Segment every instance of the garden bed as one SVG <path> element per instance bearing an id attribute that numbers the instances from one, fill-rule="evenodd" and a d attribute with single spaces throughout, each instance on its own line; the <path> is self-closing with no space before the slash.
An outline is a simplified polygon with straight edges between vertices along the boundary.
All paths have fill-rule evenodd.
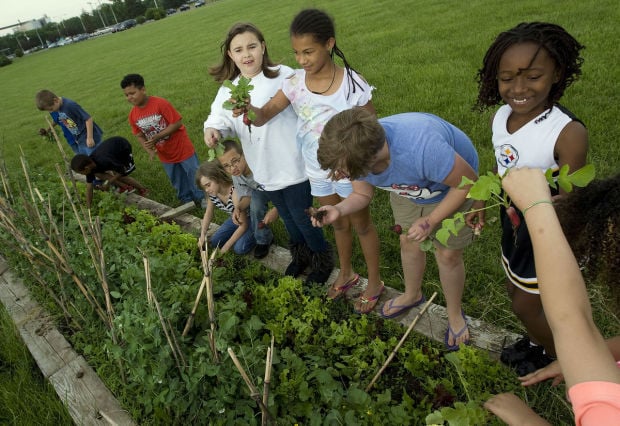
<path id="1" fill-rule="evenodd" d="M 284 249 L 275 246 L 262 265 L 245 257 L 230 255 L 219 257 L 212 274 L 217 317 L 212 322 L 204 304 L 199 306 L 189 335 L 181 336 L 203 275 L 198 266 L 195 237 L 186 232 L 195 232 L 199 219 L 187 214 L 174 219 L 185 227 L 159 221 L 144 210 L 160 214 L 168 208 L 134 195 L 126 196 L 127 208 L 111 194 L 104 194 L 93 211 L 101 221 L 100 238 L 104 243 L 106 280 L 111 303 L 105 302 L 106 287 L 97 288 L 98 277 L 86 254 L 88 243 L 70 236 L 80 228 L 67 213 L 68 205 L 49 193 L 42 198 L 55 200 L 53 207 L 73 266 L 59 276 L 59 268 L 32 288 L 39 298 L 49 292 L 48 284 L 69 303 L 61 310 L 46 297 L 46 306 L 52 310 L 68 340 L 78 349 L 134 418 L 142 424 L 193 422 L 208 417 L 213 424 L 255 424 L 260 411 L 226 352 L 234 349 L 253 382 L 262 388 L 266 353 L 272 338 L 274 342 L 272 387 L 266 405 L 274 418 L 285 423 L 320 424 L 333 421 L 355 424 L 420 423 L 432 411 L 456 410 L 464 418 L 487 418 L 479 403 L 491 393 L 519 388 L 513 374 L 492 360 L 486 351 L 467 348 L 445 356 L 442 346 L 413 332 L 371 391 L 366 388 L 396 344 L 405 329 L 375 315 L 355 316 L 349 302 L 326 302 L 323 287 L 302 288 L 301 281 L 279 276 L 289 260 Z M 436 340 L 444 334 L 446 310 L 434 304 L 418 326 Z M 102 307 L 114 312 L 107 328 L 94 307 L 85 303 L 76 282 L 87 283 Z M 497 336 L 487 340 L 498 349 L 504 332 L 471 320 L 474 343 L 486 341 L 479 336 Z M 10 260 L 20 274 L 41 274 L 21 259 Z M 34 230 L 31 249 L 43 250 L 50 240 Z M 153 279 L 151 293 L 143 291 L 146 277 Z M 417 313 L 416 309 L 400 320 L 407 325 Z M 156 310 L 148 299 L 149 294 L 159 299 Z M 142 261 L 150 264 L 148 275 L 141 266 Z M 349 294 L 352 299 L 360 287 Z M 395 292 L 390 289 L 384 300 Z"/>

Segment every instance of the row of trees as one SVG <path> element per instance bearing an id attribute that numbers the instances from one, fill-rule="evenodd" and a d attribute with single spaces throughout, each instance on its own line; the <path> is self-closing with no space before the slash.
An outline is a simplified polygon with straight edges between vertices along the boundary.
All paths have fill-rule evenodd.
<path id="1" fill-rule="evenodd" d="M 81 14 L 58 22 L 44 22 L 43 28 L 21 32 L 17 32 L 0 37 L 0 53 L 13 54 L 18 51 L 22 52 L 44 47 L 60 39 L 74 37 L 80 34 L 89 34 L 106 27 L 114 25 L 128 19 L 143 17 L 147 19 L 158 19 L 165 16 L 165 9 L 172 8 L 177 8 L 187 0 L 111 0 L 111 3 L 101 3 L 99 7 L 90 13 L 82 9 Z"/>

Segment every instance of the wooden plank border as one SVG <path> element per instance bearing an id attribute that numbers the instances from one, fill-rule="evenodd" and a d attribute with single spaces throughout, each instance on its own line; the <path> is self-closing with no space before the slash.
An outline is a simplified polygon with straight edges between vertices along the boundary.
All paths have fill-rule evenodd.
<path id="1" fill-rule="evenodd" d="M 22 339 L 28 348 L 45 378 L 49 380 L 61 400 L 67 408 L 76 425 L 135 425 L 133 421 L 84 358 L 76 353 L 70 344 L 58 330 L 49 316 L 31 296 L 28 290 L 20 279 L 11 273 L 4 259 L 0 256 L 0 299 L 14 323 Z"/>

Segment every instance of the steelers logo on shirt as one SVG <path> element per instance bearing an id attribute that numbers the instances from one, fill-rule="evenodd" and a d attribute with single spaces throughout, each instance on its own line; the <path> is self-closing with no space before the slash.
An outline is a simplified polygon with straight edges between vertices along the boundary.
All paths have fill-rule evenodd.
<path id="1" fill-rule="evenodd" d="M 495 151 L 496 160 L 498 164 L 506 168 L 512 168 L 517 164 L 519 157 L 518 151 L 510 144 L 505 144 L 498 147 Z"/>

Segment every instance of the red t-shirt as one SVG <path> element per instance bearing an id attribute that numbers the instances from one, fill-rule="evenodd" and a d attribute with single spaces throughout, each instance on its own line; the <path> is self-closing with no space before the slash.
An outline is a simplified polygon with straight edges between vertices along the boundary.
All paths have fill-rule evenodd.
<path id="1" fill-rule="evenodd" d="M 143 107 L 134 106 L 129 114 L 129 120 L 133 134 L 137 135 L 141 133 L 148 139 L 163 130 L 169 125 L 179 121 L 183 118 L 174 107 L 165 99 L 153 96 L 149 96 L 146 105 Z M 178 130 L 168 137 L 157 142 L 155 146 L 158 155 L 161 162 L 170 163 L 178 163 L 184 161 L 196 152 L 183 124 Z"/>

